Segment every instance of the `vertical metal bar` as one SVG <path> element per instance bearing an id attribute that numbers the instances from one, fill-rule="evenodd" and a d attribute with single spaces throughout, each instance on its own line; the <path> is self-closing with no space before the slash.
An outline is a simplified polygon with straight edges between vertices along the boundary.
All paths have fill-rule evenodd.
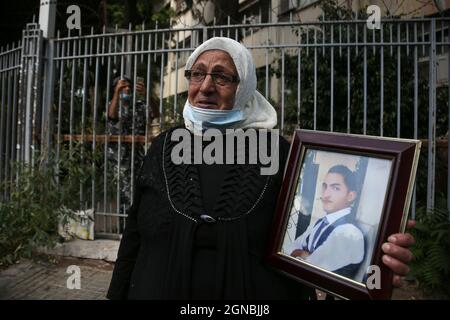
<path id="1" fill-rule="evenodd" d="M 350 127 L 351 119 L 350 115 L 351 109 L 351 57 L 351 49 L 349 45 L 347 45 L 347 133 L 351 133 Z M 347 23 L 347 44 L 351 43 L 350 42 L 350 29 L 351 25 Z"/>
<path id="2" fill-rule="evenodd" d="M 447 208 L 449 212 L 450 210 L 450 135 L 448 135 L 447 140 L 447 161 L 448 159 L 447 166 Z M 447 73 L 448 99 L 449 103 L 448 110 L 448 122 L 449 120 L 448 128 L 450 128 L 450 47 L 448 44 L 447 47 L 447 67 L 448 65 Z M 449 21 L 448 29 L 447 42 L 450 43 L 450 23 Z"/>
<path id="3" fill-rule="evenodd" d="M 358 46 L 359 40 L 358 23 L 355 23 L 355 39 L 356 47 L 355 54 L 358 55 L 359 53 L 359 44 Z M 366 28 L 364 27 L 363 27 L 364 29 Z"/>
<path id="4" fill-rule="evenodd" d="M 118 49 L 118 39 L 117 41 L 118 35 L 117 37 L 118 31 L 118 26 L 116 23 L 115 27 L 114 44 L 114 53 L 116 53 Z M 114 55 L 114 60 L 113 62 L 115 66 L 117 62 L 117 55 Z"/>
<path id="5" fill-rule="evenodd" d="M 322 26 L 323 30 L 322 28 L 322 55 L 324 58 L 325 54 L 325 46 L 326 30 L 326 26 L 324 23 Z"/>
<path id="6" fill-rule="evenodd" d="M 16 160 L 23 164 L 23 156 L 23 151 L 24 143 L 23 139 L 24 137 L 23 133 L 24 115 L 24 102 L 25 88 L 24 84 L 26 80 L 25 73 L 27 69 L 25 56 L 26 50 L 25 52 L 26 44 L 24 35 L 22 41 L 19 45 L 21 49 L 19 53 L 19 61 L 21 66 L 18 70 L 19 74 L 18 75 L 19 79 L 18 88 L 17 115 L 17 127 L 15 131 L 17 137 L 16 148 Z M 17 178 L 20 170 L 20 166 L 18 166 L 16 170 L 16 174 Z"/>
<path id="7" fill-rule="evenodd" d="M 301 128 L 300 119 L 301 121 L 301 61 L 301 49 L 299 46 L 298 51 L 298 57 L 297 55 L 298 63 L 297 82 L 297 127 L 300 128 Z"/>
<path id="8" fill-rule="evenodd" d="M 25 160 L 27 164 L 32 163 L 32 152 L 33 142 L 32 138 L 33 134 L 33 128 L 32 124 L 33 122 L 33 98 L 34 94 L 33 90 L 34 68 L 34 54 L 36 46 L 33 36 L 31 34 L 30 30 L 28 30 L 29 38 L 28 36 L 27 68 L 28 66 L 27 75 L 27 84 L 26 82 L 27 97 L 26 95 L 27 103 L 25 117 L 25 146 L 24 144 Z"/>
<path id="9" fill-rule="evenodd" d="M 426 55 L 425 42 L 425 22 L 422 22 L 422 33 L 421 40 L 423 44 L 422 47 L 422 55 L 424 56 Z"/>
<path id="10" fill-rule="evenodd" d="M 372 31 L 372 43 L 375 44 L 376 40 L 376 36 L 375 29 L 376 31 L 375 27 Z M 376 53 L 376 47 L 377 46 L 373 45 L 373 51 L 372 53 L 374 57 Z"/>
<path id="11" fill-rule="evenodd" d="M 410 52 L 409 43 L 410 43 L 409 38 L 409 23 L 406 23 L 406 41 L 407 45 L 406 49 L 407 53 L 407 56 L 409 56 L 409 50 Z M 399 25 L 400 27 L 400 24 Z"/>
<path id="12" fill-rule="evenodd" d="M 154 50 L 157 50 L 158 36 L 158 21 L 156 21 L 155 25 L 155 29 L 154 46 Z M 193 39 L 194 34 L 192 30 L 191 36 L 191 40 L 193 40 Z M 154 58 L 154 62 L 156 62 L 157 57 L 155 52 Z"/>
<path id="13" fill-rule="evenodd" d="M 5 100 L 7 96 L 5 88 L 6 84 L 5 76 L 6 70 L 4 73 L 3 69 L 8 70 L 7 59 L 8 54 L 0 55 L 0 89 L 1 87 L 0 96 L 1 94 L 0 103 L 0 184 L 4 181 L 3 171 L 6 166 L 7 159 L 5 157 L 5 161 L 3 161 L 4 157 L 4 153 L 3 149 L 5 145 L 5 130 L 4 125 L 7 112 L 5 104 Z M 4 52 L 3 47 L 0 50 L 1 54 Z M 4 196 L 6 199 L 6 189 Z M 8 45 L 5 50 L 8 51 Z"/>
<path id="14" fill-rule="evenodd" d="M 26 63 L 27 67 L 26 76 L 27 76 L 26 83 L 26 106 L 25 115 L 24 149 L 24 159 L 26 163 L 30 162 L 32 157 L 30 153 L 31 152 L 32 136 L 32 119 L 33 115 L 32 102 L 32 96 L 33 84 L 32 82 L 34 73 L 33 67 L 34 63 L 33 58 L 33 51 L 35 47 L 33 40 L 30 36 L 27 40 L 27 53 Z"/>
<path id="15" fill-rule="evenodd" d="M 71 56 L 71 45 L 70 45 L 71 43 L 69 37 L 70 39 L 70 28 L 68 31 L 67 49 L 65 50 L 67 50 L 65 54 L 67 56 Z"/>
<path id="16" fill-rule="evenodd" d="M 17 160 L 16 155 L 16 151 L 18 139 L 17 134 L 18 109 L 18 98 L 17 94 L 18 90 L 17 86 L 18 86 L 19 67 L 14 69 L 13 86 L 13 110 L 12 127 L 11 132 L 12 132 L 11 155 L 12 162 Z M 19 66 L 20 60 L 20 51 L 16 50 L 14 57 L 14 66 Z M 14 179 L 13 174 L 11 174 L 11 181 Z M 19 42 L 19 44 L 17 48 L 21 47 Z"/>
<path id="17" fill-rule="evenodd" d="M 16 151 L 18 139 L 17 134 L 18 109 L 18 99 L 17 95 L 18 87 L 17 89 L 19 72 L 19 67 L 14 69 L 13 84 L 13 107 L 12 114 L 13 112 L 12 121 L 12 126 L 11 130 L 12 134 L 11 151 L 11 160 L 15 162 L 17 160 L 16 155 Z M 18 66 L 20 62 L 20 51 L 16 50 L 14 57 L 14 66 Z M 15 181 L 14 180 L 14 174 L 15 173 L 11 172 L 11 182 Z M 21 47 L 19 42 L 19 44 L 17 48 Z"/>
<path id="18" fill-rule="evenodd" d="M 19 118 L 19 96 L 18 96 L 20 88 L 20 70 L 21 54 L 21 50 L 17 50 L 15 54 L 15 66 L 18 66 L 14 71 L 14 86 L 13 91 L 14 89 L 13 106 L 13 116 L 12 125 L 13 138 L 11 146 L 11 151 L 12 159 L 15 163 L 17 160 L 17 150 L 19 146 L 19 136 L 17 130 L 19 126 L 18 124 Z M 14 181 L 14 176 L 12 172 L 11 176 L 11 180 Z M 21 45 L 20 40 L 17 47 L 21 49 Z"/>
<path id="19" fill-rule="evenodd" d="M 102 32 L 103 34 L 102 39 L 102 43 L 101 47 L 102 47 L 101 53 L 103 54 L 105 53 L 105 49 L 106 33 L 106 27 L 107 26 L 103 25 Z M 101 64 L 104 65 L 104 57 L 102 54 L 101 60 Z M 108 51 L 108 53 L 111 53 L 111 51 Z"/>
<path id="20" fill-rule="evenodd" d="M 109 133 L 107 129 L 104 136 L 105 137 L 104 144 L 104 161 L 103 184 L 103 212 L 110 212 L 112 211 L 107 209 L 108 195 L 108 190 L 107 186 L 109 185 L 108 180 L 108 167 L 109 169 L 108 153 L 109 145 L 108 140 Z M 106 116 L 105 119 L 105 128 L 108 128 L 108 114 L 110 94 L 110 89 L 111 85 L 110 81 L 111 75 L 110 76 L 111 66 L 111 57 L 109 54 L 107 57 L 107 65 L 106 88 L 105 111 Z M 110 225 L 111 227 L 111 216 L 103 216 L 103 223 L 105 233 L 107 229 L 106 224 L 107 218 L 109 218 Z M 108 43 L 109 48 L 108 53 L 112 53 L 112 44 L 113 38 L 110 37 Z"/>
<path id="21" fill-rule="evenodd" d="M 0 85 L 1 94 L 0 107 L 0 174 L 0 183 L 7 180 L 6 171 L 8 164 L 8 160 L 6 156 L 6 147 L 8 139 L 6 129 L 8 121 L 7 119 L 9 112 L 8 108 L 9 92 L 8 78 L 9 58 L 9 45 L 7 45 L 6 50 L 0 49 L 0 52 L 4 53 L 1 57 L 2 62 L 2 66 L 0 66 Z M 3 195 L 5 199 L 7 195 L 7 191 L 5 188 Z"/>
<path id="22" fill-rule="evenodd" d="M 282 71 L 281 78 L 282 76 L 281 83 L 282 86 L 281 91 L 281 113 L 280 122 L 281 122 L 280 126 L 281 134 L 283 134 L 284 130 L 284 124 L 285 104 L 285 55 L 284 48 L 281 48 L 281 54 L 282 62 L 281 60 L 282 66 Z"/>
<path id="23" fill-rule="evenodd" d="M 32 171 L 34 166 L 34 137 L 35 129 L 38 125 L 37 120 L 35 117 L 36 112 L 36 107 L 34 102 L 35 96 L 36 88 L 34 84 L 34 80 L 36 75 L 36 60 L 37 44 L 34 32 L 29 27 L 29 40 L 30 44 L 29 61 L 29 77 L 27 83 L 28 88 L 27 89 L 29 94 L 27 106 L 27 115 L 26 122 L 27 120 L 26 133 L 26 159 L 27 163 L 31 165 Z"/>
<path id="24" fill-rule="evenodd" d="M 176 47 L 175 66 L 175 86 L 174 105 L 174 111 L 173 116 L 175 121 L 177 122 L 179 118 L 179 115 L 177 106 L 178 86 L 178 77 L 179 69 L 178 71 L 179 49 L 179 33 L 177 30 L 176 35 Z"/>
<path id="25" fill-rule="evenodd" d="M 121 169 L 120 171 L 122 165 L 121 161 L 122 131 L 122 112 L 123 104 L 122 100 L 119 100 L 119 131 L 117 149 L 118 147 L 117 158 L 117 170 L 116 201 L 116 214 L 118 214 L 116 221 L 116 232 L 119 232 L 120 228 L 120 218 L 121 220 L 120 214 L 121 198 L 120 194 L 121 188 Z M 123 79 L 124 73 L 124 55 L 120 55 L 120 78 Z M 122 35 L 122 48 L 124 47 L 125 39 Z"/>
<path id="26" fill-rule="evenodd" d="M 76 68 L 75 67 L 76 62 L 75 58 L 71 58 L 72 64 L 71 81 L 70 102 L 70 109 L 69 130 L 69 149 L 70 155 L 72 155 L 73 141 L 73 132 L 74 104 L 74 100 L 75 80 L 76 80 L 75 75 Z M 73 46 L 72 50 L 73 48 L 72 56 L 76 56 L 76 47 L 77 43 L 74 39 Z"/>
<path id="27" fill-rule="evenodd" d="M 397 137 L 399 138 L 401 134 L 401 47 L 399 44 L 397 47 Z M 397 31 L 398 37 L 397 35 L 398 42 L 401 42 L 401 38 L 400 23 L 398 23 L 397 26 Z"/>
<path id="28" fill-rule="evenodd" d="M 333 132 L 334 130 L 334 27 L 332 24 L 331 29 L 331 50 L 330 54 L 331 56 L 331 60 L 330 89 L 331 87 L 330 96 L 330 131 Z"/>
<path id="29" fill-rule="evenodd" d="M 265 63 L 266 61 L 265 68 L 265 72 L 266 76 L 265 83 L 265 97 L 268 98 L 269 98 L 269 57 L 268 59 L 269 50 L 270 49 L 266 48 L 265 57 Z"/>
<path id="30" fill-rule="evenodd" d="M 35 61 L 34 94 L 34 109 L 35 125 L 33 139 L 33 162 L 36 158 L 36 156 L 42 155 L 42 149 L 37 130 L 40 129 L 41 131 L 40 133 L 42 138 L 42 130 L 44 126 L 42 121 L 42 117 L 44 113 L 42 103 L 42 85 L 40 85 L 40 81 L 41 81 L 44 58 L 43 51 L 43 41 L 42 30 L 40 30 L 38 25 L 36 25 L 35 28 L 36 49 L 35 56 Z M 50 65 L 53 69 L 53 61 L 51 61 Z M 53 97 L 53 93 L 52 91 L 51 97 Z M 51 85 L 50 87 L 52 90 L 53 88 Z M 50 46 L 52 49 L 52 44 Z M 36 126 L 36 122 L 38 123 Z"/>
<path id="31" fill-rule="evenodd" d="M 416 139 L 418 138 L 418 103 L 419 99 L 418 94 L 418 47 L 416 43 L 414 46 L 414 134 L 413 138 Z M 412 203 L 411 205 L 412 219 L 415 219 L 416 215 L 416 183 L 414 187 Z M 417 24 L 415 21 L 414 26 L 414 42 L 417 43 Z"/>
<path id="32" fill-rule="evenodd" d="M 82 40 L 80 37 L 78 43 L 79 44 L 78 47 L 78 56 L 81 56 Z M 78 65 L 79 67 L 81 63 L 81 59 L 79 57 L 78 61 Z M 86 49 L 86 45 L 85 43 L 85 47 Z"/>
<path id="33" fill-rule="evenodd" d="M 430 210 L 434 209 L 435 201 L 435 171 L 436 131 L 436 59 L 436 19 L 431 20 L 430 36 L 431 46 L 430 45 L 429 59 L 430 63 L 429 72 L 429 114 L 428 137 L 428 166 L 427 189 L 427 209 Z"/>
<path id="34" fill-rule="evenodd" d="M 35 33 L 37 32 L 33 27 L 33 40 L 34 46 L 33 55 L 32 62 L 33 60 L 32 69 L 33 69 L 32 73 L 33 77 L 31 81 L 33 87 L 32 89 L 32 97 L 31 116 L 29 120 L 30 130 L 30 145 L 31 165 L 33 169 L 34 167 L 36 154 L 38 145 L 36 140 L 37 132 L 40 127 L 38 109 L 38 94 L 37 94 L 39 86 L 38 85 L 38 79 L 40 63 L 39 54 L 40 56 L 40 41 L 39 34 Z"/>
<path id="35" fill-rule="evenodd" d="M 89 65 L 90 67 L 92 63 L 92 59 L 93 45 L 93 38 L 92 36 L 90 40 L 89 47 Z M 93 35 L 93 26 L 91 26 L 91 36 Z M 86 44 L 87 46 L 87 43 Z"/>
<path id="36" fill-rule="evenodd" d="M 60 63 L 59 83 L 58 100 L 58 113 L 57 118 L 58 116 L 57 135 L 56 154 L 56 158 L 57 172 L 59 173 L 60 169 L 59 167 L 60 163 L 61 149 L 61 142 L 62 144 L 61 137 L 62 115 L 62 96 L 63 80 L 65 60 L 61 60 Z M 64 57 L 64 48 L 65 42 L 62 42 L 62 46 L 61 55 L 60 57 Z M 59 175 L 57 175 L 58 183 L 59 185 Z M 59 39 L 59 35 L 58 33 L 58 37 Z"/>
<path id="37" fill-rule="evenodd" d="M 133 89 L 133 93 L 132 116 L 132 127 L 131 158 L 131 177 L 128 177 L 130 182 L 130 199 L 133 199 L 134 193 L 134 177 L 135 165 L 134 165 L 136 154 L 136 146 L 135 142 L 136 128 L 136 86 L 137 77 L 136 79 L 137 73 L 137 56 L 135 53 L 134 58 L 133 82 L 134 84 Z M 138 49 L 137 44 L 137 38 L 135 44 L 135 52 Z"/>
<path id="38" fill-rule="evenodd" d="M 81 147 L 80 151 L 81 161 L 84 161 L 85 137 L 86 115 L 86 100 L 87 92 L 88 70 L 88 41 L 85 37 L 84 41 L 83 76 L 82 98 L 81 113 Z M 85 205 L 84 189 L 83 185 L 80 181 L 80 202 L 81 206 Z M 81 207 L 85 210 L 87 208 Z"/>
<path id="39" fill-rule="evenodd" d="M 6 73 L 7 85 L 7 98 L 8 96 L 6 107 L 6 135 L 5 158 L 5 171 L 4 178 L 5 176 L 4 182 L 9 181 L 9 170 L 11 158 L 10 156 L 11 140 L 12 139 L 11 135 L 11 131 L 12 107 L 12 75 L 14 70 L 12 67 L 15 65 L 13 60 L 14 56 L 14 52 L 10 52 L 12 53 L 8 53 L 8 64 L 9 69 Z M 5 188 L 5 197 L 7 197 L 7 191 Z M 14 48 L 14 45 L 11 47 Z"/>
<path id="40" fill-rule="evenodd" d="M 152 53 L 150 52 L 151 50 L 151 41 L 152 43 L 151 36 L 151 32 L 148 37 L 148 49 L 149 53 L 147 56 L 147 88 L 146 93 L 147 109 L 148 107 L 152 108 L 152 98 L 151 100 L 152 94 L 152 89 L 151 68 L 151 59 Z M 146 151 L 148 147 L 148 134 L 147 129 L 148 131 L 148 125 L 146 129 L 145 143 L 145 147 Z M 149 122 L 148 119 L 148 111 L 147 114 L 147 123 Z"/>
<path id="41" fill-rule="evenodd" d="M 363 84 L 364 88 L 363 89 L 363 134 L 366 135 L 367 133 L 367 29 L 365 26 L 363 29 L 363 37 L 364 41 L 363 54 L 364 58 L 363 67 Z"/>
<path id="42" fill-rule="evenodd" d="M 141 46 L 140 51 L 143 52 L 144 51 L 145 39 L 144 33 L 142 33 L 141 38 Z M 144 55 L 145 54 L 141 53 L 140 58 L 141 56 L 140 62 L 143 63 L 143 59 Z M 145 29 L 145 22 L 143 22 L 142 25 L 142 31 L 146 30 Z"/>
<path id="43" fill-rule="evenodd" d="M 314 29 L 314 110 L 313 117 L 314 115 L 313 124 L 313 129 L 316 130 L 317 128 L 317 29 Z"/>
<path id="44" fill-rule="evenodd" d="M 94 104 L 93 113 L 92 136 L 93 134 L 92 149 L 93 154 L 92 161 L 92 171 L 93 175 L 92 180 L 91 208 L 95 208 L 96 196 L 95 198 L 96 178 L 96 167 L 95 162 L 96 146 L 97 124 L 97 120 L 98 98 L 98 90 L 99 64 L 99 59 L 98 54 L 100 43 L 100 38 L 97 38 L 97 42 L 95 62 L 94 90 Z"/>
<path id="45" fill-rule="evenodd" d="M 381 44 L 380 49 L 380 136 L 384 136 L 384 53 L 385 49 L 384 36 L 384 26 L 382 25 L 381 24 L 380 37 Z"/>
<path id="46" fill-rule="evenodd" d="M 307 31 L 306 32 L 306 48 L 307 56 L 309 56 L 309 27 L 306 27 Z"/>
<path id="47" fill-rule="evenodd" d="M 164 52 L 161 52 L 161 56 L 160 73 L 160 104 L 159 106 L 161 121 L 160 120 L 161 130 L 163 126 L 165 121 L 164 116 L 165 116 L 163 112 L 163 107 L 164 79 L 164 65 L 165 61 L 164 56 L 165 58 Z M 164 32 L 162 35 L 163 43 L 164 41 Z"/>
<path id="48" fill-rule="evenodd" d="M 391 42 L 390 49 L 390 53 L 392 57 L 393 54 L 393 44 L 392 46 L 393 38 L 393 25 L 391 21 L 389 25 L 390 33 L 390 44 Z"/>
<path id="49" fill-rule="evenodd" d="M 42 106 L 42 121 L 41 140 L 42 146 L 44 150 L 50 150 L 51 146 L 50 147 L 51 140 L 52 142 L 51 132 L 53 132 L 53 114 L 51 106 L 53 106 L 54 88 L 54 64 L 55 66 L 54 57 L 54 47 L 55 43 L 53 39 L 49 39 L 47 46 L 46 58 L 44 84 L 44 94 Z M 48 151 L 45 157 L 48 161 Z"/>

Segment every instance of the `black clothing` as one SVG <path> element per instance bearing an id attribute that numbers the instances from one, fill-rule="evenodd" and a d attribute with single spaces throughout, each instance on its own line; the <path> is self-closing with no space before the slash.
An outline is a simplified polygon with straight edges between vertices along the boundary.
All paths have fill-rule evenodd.
<path id="1" fill-rule="evenodd" d="M 136 196 L 130 210 L 107 297 L 112 299 L 306 299 L 313 296 L 312 290 L 276 272 L 266 264 L 266 258 L 270 229 L 281 184 L 289 146 L 284 139 L 280 138 L 279 172 L 272 176 L 260 175 L 260 165 L 202 165 L 185 164 L 175 165 L 171 160 L 171 151 L 176 142 L 170 140 L 171 129 L 155 139 L 145 159 L 137 180 Z M 200 218 L 204 213 L 216 219 L 216 223 L 208 223 Z"/>

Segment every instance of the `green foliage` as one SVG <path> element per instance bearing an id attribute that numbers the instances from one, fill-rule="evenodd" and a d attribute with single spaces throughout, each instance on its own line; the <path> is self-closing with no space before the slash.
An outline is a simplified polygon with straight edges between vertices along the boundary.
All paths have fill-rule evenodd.
<path id="1" fill-rule="evenodd" d="M 110 16 L 110 22 L 112 26 L 117 25 L 121 25 L 123 24 L 125 19 L 124 15 L 124 11 L 125 9 L 123 4 L 114 3 L 112 4 L 108 4 L 107 6 L 107 10 Z"/>
<path id="2" fill-rule="evenodd" d="M 81 187 L 88 192 L 92 189 L 92 182 L 94 175 L 101 173 L 96 168 L 101 155 L 100 151 L 93 152 L 81 144 L 76 144 L 71 148 L 63 147 L 58 160 L 55 154 L 50 155 L 47 161 L 43 156 L 33 165 L 15 163 L 12 167 L 17 174 L 15 180 L 5 182 L 0 187 L 0 194 L 10 194 L 0 202 L 0 265 L 10 265 L 22 257 L 31 258 L 37 247 L 53 247 L 59 241 L 58 230 L 58 221 L 66 222 L 69 217 L 73 217 L 73 210 L 78 210 L 83 199 L 79 197 Z"/>
<path id="3" fill-rule="evenodd" d="M 317 47 L 301 48 L 301 50 L 285 50 L 284 71 L 285 132 L 289 135 L 296 128 L 314 129 L 314 123 L 318 130 L 330 130 L 333 120 L 333 131 L 346 132 L 349 127 L 351 133 L 364 133 L 364 124 L 368 135 L 380 135 L 382 122 L 384 136 L 397 136 L 397 121 L 400 120 L 400 136 L 406 138 L 414 138 L 414 90 L 415 86 L 414 69 L 415 61 L 414 50 L 417 48 L 418 60 L 418 137 L 427 137 L 429 96 L 428 77 L 428 63 L 420 62 L 422 47 L 411 47 L 385 46 L 381 55 L 380 47 L 361 45 L 357 47 Z M 333 39 L 334 43 L 339 42 L 340 36 L 342 42 L 365 42 L 364 30 L 366 30 L 366 39 L 368 43 L 380 41 L 380 31 L 373 32 L 360 25 L 357 31 L 354 24 L 342 25 L 341 29 L 336 25 L 325 24 L 316 27 L 310 26 L 293 26 L 292 31 L 300 37 L 302 44 L 314 43 L 314 38 L 320 46 L 324 38 L 327 44 Z M 437 136 L 444 136 L 448 129 L 448 96 L 446 87 L 437 88 L 437 103 L 439 115 L 436 126 Z M 343 21 L 355 18 L 349 10 L 338 5 L 332 0 L 320 2 L 326 21 Z M 392 42 L 412 40 L 412 25 L 408 35 L 406 24 L 401 24 L 399 33 L 394 26 Z M 270 76 L 282 77 L 282 58 L 270 66 Z M 389 37 L 392 25 L 385 23 L 383 32 L 385 41 L 390 41 Z M 383 79 L 383 119 L 381 119 L 381 83 Z M 364 20 L 367 16 L 364 9 L 358 12 L 358 19 Z M 297 84 L 301 82 L 301 95 L 299 104 Z M 381 77 L 381 57 L 383 57 L 383 77 Z M 364 78 L 368 87 L 364 97 Z M 398 97 L 400 93 L 400 114 L 398 110 Z M 332 95 L 331 84 L 333 79 L 334 90 Z M 279 55 L 279 51 L 275 49 L 273 53 Z M 348 85 L 351 90 L 348 97 Z M 366 112 L 364 108 L 365 101 L 367 105 Z M 334 79 L 330 78 L 333 70 Z M 281 114 L 279 103 L 278 114 Z M 315 85 L 315 71 L 317 74 Z"/>
<path id="4" fill-rule="evenodd" d="M 139 29 L 142 22 L 152 25 L 157 21 L 160 28 L 167 28 L 170 22 L 170 18 L 176 16 L 175 10 L 167 6 L 163 6 L 156 12 L 154 12 L 154 6 L 158 6 L 157 2 L 162 2 L 160 1 L 153 1 L 154 3 L 144 0 L 128 1 L 129 10 L 133 12 L 133 14 L 128 16 L 126 14 L 126 8 L 127 6 L 124 1 L 110 1 L 107 5 L 108 24 L 111 26 L 117 25 L 128 29 L 128 22 L 135 26 L 135 29 Z"/>
<path id="5" fill-rule="evenodd" d="M 416 244 L 412 249 L 414 259 L 411 264 L 412 275 L 416 277 L 421 288 L 427 291 L 432 291 L 434 296 L 442 296 L 450 298 L 450 228 L 449 211 L 438 208 L 428 212 L 422 209 L 417 211 L 417 224 L 412 232 L 416 240 Z"/>
<path id="6" fill-rule="evenodd" d="M 163 26 L 164 27 L 168 27 L 170 24 L 170 19 L 176 16 L 176 12 L 171 8 L 164 8 L 157 12 L 152 15 L 151 19 L 153 22 L 158 21 L 159 27 Z"/>

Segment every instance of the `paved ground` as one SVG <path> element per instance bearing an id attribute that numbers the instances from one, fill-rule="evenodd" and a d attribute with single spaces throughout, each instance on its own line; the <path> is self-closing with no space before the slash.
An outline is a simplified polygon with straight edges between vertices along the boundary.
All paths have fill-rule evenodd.
<path id="1" fill-rule="evenodd" d="M 58 259 L 56 264 L 42 262 L 38 263 L 29 260 L 25 260 L 0 272 L 0 299 L 4 300 L 8 299 L 35 300 L 93 300 L 106 299 L 105 295 L 110 282 L 113 268 L 113 264 L 102 260 L 82 259 L 63 257 Z M 67 273 L 67 268 L 71 265 L 75 265 L 79 267 L 81 276 L 80 289 L 67 289 L 67 280 L 74 273 Z"/>
<path id="2" fill-rule="evenodd" d="M 36 262 L 28 260 L 24 260 L 4 270 L 0 271 L 0 300 L 43 300 L 99 300 L 106 299 L 106 293 L 112 276 L 113 264 L 104 260 L 92 259 L 84 259 L 68 257 L 55 257 L 53 263 L 47 262 Z M 423 293 L 413 284 L 406 284 L 403 288 L 394 290 L 393 300 L 409 300 L 428 299 L 431 297 L 424 297 Z M 81 276 L 80 289 L 68 289 L 67 282 L 72 273 L 67 273 L 67 268 L 72 265 L 79 266 Z M 320 301 L 326 297 L 321 293 L 317 291 L 317 296 Z"/>

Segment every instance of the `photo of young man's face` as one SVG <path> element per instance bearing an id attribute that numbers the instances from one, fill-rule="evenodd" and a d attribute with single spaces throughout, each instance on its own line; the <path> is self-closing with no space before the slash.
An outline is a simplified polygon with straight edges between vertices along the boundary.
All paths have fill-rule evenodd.
<path id="1" fill-rule="evenodd" d="M 380 220 L 386 196 L 390 172 L 392 165 L 391 160 L 329 151 L 307 149 L 299 174 L 290 216 L 282 246 L 282 252 L 287 256 L 295 258 L 297 263 L 304 263 L 363 284 L 366 276 L 366 271 L 371 262 Z"/>
<path id="2" fill-rule="evenodd" d="M 324 211 L 328 214 L 330 214 L 348 207 L 352 204 L 356 197 L 356 192 L 349 189 L 345 182 L 344 176 L 338 173 L 330 172 L 326 176 L 322 184 L 321 199 Z"/>

